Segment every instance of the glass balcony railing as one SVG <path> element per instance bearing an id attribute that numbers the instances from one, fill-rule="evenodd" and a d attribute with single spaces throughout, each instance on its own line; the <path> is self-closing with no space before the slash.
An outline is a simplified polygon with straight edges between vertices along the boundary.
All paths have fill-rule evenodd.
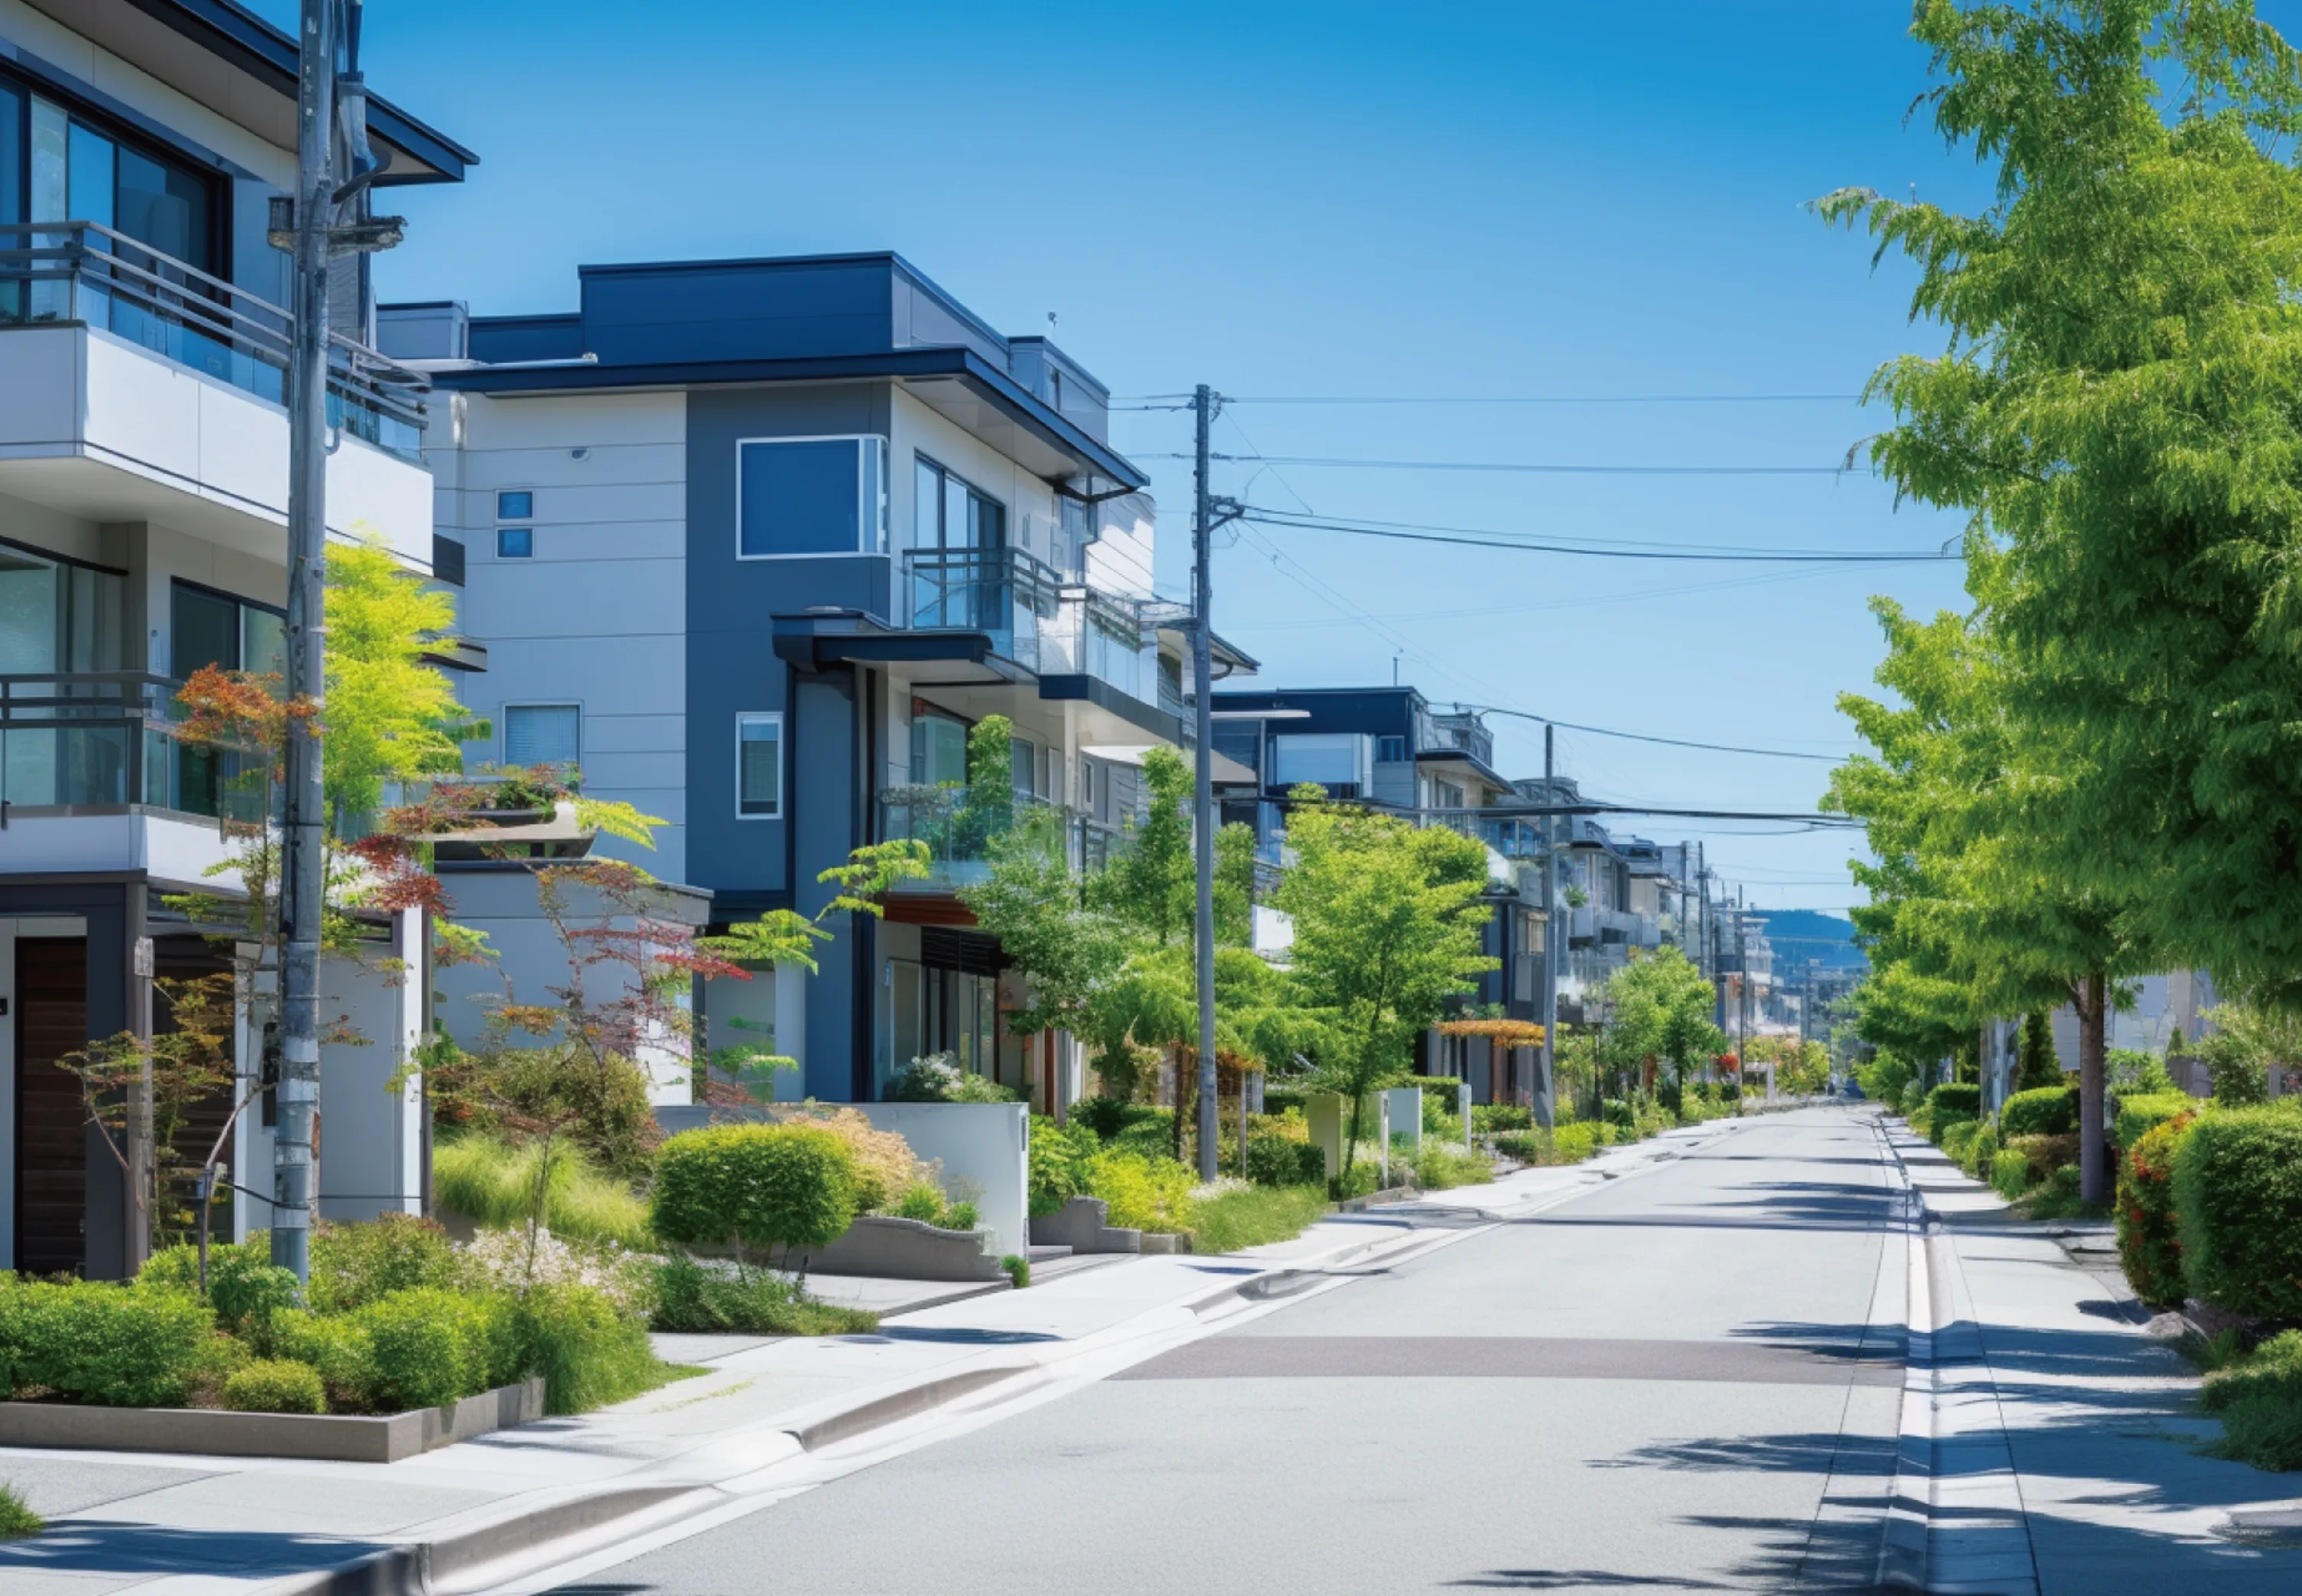
<path id="1" fill-rule="evenodd" d="M 1150 701 L 1156 659 L 1138 603 L 1064 578 L 1053 567 L 1018 549 L 989 550 L 914 550 L 904 555 L 906 604 L 911 626 L 958 628 L 988 633 L 996 653 L 1041 676 L 1085 675 L 1104 681 L 1133 698 Z"/>
<path id="2" fill-rule="evenodd" d="M 914 890 L 946 891 L 986 880 L 998 847 L 1021 845 L 1046 859 L 1060 858 L 1082 875 L 1100 871 L 1125 845 L 1125 833 L 1044 801 L 1005 791 L 948 785 L 901 786 L 884 790 L 878 796 L 880 841 L 917 840 L 927 843 L 931 861 L 929 878 L 912 886 Z"/>
<path id="3" fill-rule="evenodd" d="M 84 222 L 0 223 L 0 327 L 78 322 L 97 326 L 272 404 L 284 404 L 293 324 L 291 313 L 104 226 Z M 409 460 L 420 458 L 427 379 L 339 334 L 332 334 L 326 412 L 330 425 Z"/>
<path id="4" fill-rule="evenodd" d="M 281 794 L 270 779 L 270 760 L 256 754 L 181 740 L 169 709 L 176 685 L 164 677 L 125 671 L 0 675 L 0 805 L 10 808 L 112 811 L 137 805 L 251 824 L 278 804 Z"/>

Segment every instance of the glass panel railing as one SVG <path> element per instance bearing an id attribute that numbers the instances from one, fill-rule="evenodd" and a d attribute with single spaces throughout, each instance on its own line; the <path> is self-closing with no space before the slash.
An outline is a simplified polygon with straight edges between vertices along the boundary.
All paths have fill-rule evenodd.
<path id="1" fill-rule="evenodd" d="M 291 313 L 112 230 L 87 222 L 0 224 L 0 326 L 80 322 L 103 329 L 161 356 L 273 404 L 284 404 L 293 324 Z M 327 402 L 328 424 L 387 451 L 412 459 L 420 457 L 428 380 L 340 335 L 332 335 Z"/>
<path id="2" fill-rule="evenodd" d="M 263 754 L 181 740 L 169 713 L 175 683 L 136 671 L 0 675 L 0 797 L 9 807 L 118 809 L 135 804 L 253 825 L 269 811 L 276 814 L 281 797 Z"/>
<path id="3" fill-rule="evenodd" d="M 931 874 L 914 889 L 945 891 L 985 880 L 1001 847 L 1021 847 L 1047 859 L 1061 858 L 1082 875 L 1101 871 L 1127 844 L 1126 833 L 1046 802 L 1000 790 L 947 785 L 886 788 L 878 797 L 881 841 L 915 839 L 928 844 Z"/>

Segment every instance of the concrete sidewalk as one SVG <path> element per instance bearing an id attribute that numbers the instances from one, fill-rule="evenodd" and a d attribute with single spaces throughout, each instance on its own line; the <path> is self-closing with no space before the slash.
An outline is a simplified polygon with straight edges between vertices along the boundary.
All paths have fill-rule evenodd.
<path id="1" fill-rule="evenodd" d="M 757 1508 L 834 1461 L 927 1426 L 979 1419 L 1006 1403 L 1044 1399 L 1298 1296 L 1668 1160 L 1734 1127 L 1722 1121 L 1609 1152 L 1584 1165 L 1521 1171 L 1495 1183 L 1323 1221 L 1298 1239 L 1232 1256 L 1146 1256 L 1068 1273 L 1022 1291 L 1001 1290 L 889 1316 L 877 1334 L 821 1338 L 664 1337 L 661 1351 L 708 1371 L 604 1412 L 519 1427 L 390 1465 L 22 1450 L 0 1450 L 0 1470 L 52 1524 L 45 1535 L 0 1547 L 0 1586 L 14 1596 L 97 1596 L 135 1588 L 148 1596 L 219 1596 L 225 1592 L 484 1590 L 530 1568 L 679 1524 Z"/>
<path id="2" fill-rule="evenodd" d="M 1932 1222 L 1926 1251 L 1935 1303 L 1934 1507 L 1928 1529 L 1928 1590 L 2096 1596 L 2288 1592 L 2302 1588 L 2302 1479 L 2202 1456 L 2198 1447 L 2219 1435 L 2219 1424 L 2195 1412 L 2196 1371 L 2170 1344 L 2144 1331 L 2149 1318 L 2101 1248 L 2101 1225 L 2013 1222 L 1996 1193 L 1963 1175 L 1940 1151 L 1892 1123 L 1888 1136 Z"/>

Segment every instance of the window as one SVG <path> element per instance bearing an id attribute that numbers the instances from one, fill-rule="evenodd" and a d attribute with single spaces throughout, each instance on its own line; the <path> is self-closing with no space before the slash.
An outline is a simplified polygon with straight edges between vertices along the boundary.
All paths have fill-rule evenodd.
<path id="1" fill-rule="evenodd" d="M 579 705 L 506 705 L 504 712 L 504 760 L 507 765 L 522 768 L 546 766 L 572 768 L 579 764 L 581 713 Z"/>
<path id="2" fill-rule="evenodd" d="M 780 814 L 782 717 L 780 713 L 744 713 L 737 715 L 736 743 L 737 814 L 742 819 L 773 819 Z"/>
<path id="3" fill-rule="evenodd" d="M 962 785 L 967 781 L 968 723 L 915 703 L 911 732 L 912 782 L 922 785 Z"/>
<path id="4" fill-rule="evenodd" d="M 497 555 L 499 559 L 530 559 L 533 554 L 533 529 L 528 526 L 498 528 L 497 533 Z"/>
<path id="5" fill-rule="evenodd" d="M 885 548 L 884 441 L 874 436 L 739 441 L 737 498 L 738 558 L 746 559 L 882 552 Z"/>
<path id="6" fill-rule="evenodd" d="M 924 456 L 915 456 L 914 548 L 923 550 L 995 550 L 1005 546 L 1005 507 Z"/>
<path id="7" fill-rule="evenodd" d="M 1297 734 L 1274 736 L 1273 782 L 1282 788 L 1306 783 L 1315 783 L 1333 791 L 1343 786 L 1355 789 L 1368 778 L 1361 762 L 1366 759 L 1368 739 L 1357 734 Z"/>
<path id="8" fill-rule="evenodd" d="M 179 581 L 172 585 L 171 669 L 180 681 L 204 666 L 212 665 L 262 675 L 286 673 L 284 617 L 279 610 Z"/>
<path id="9" fill-rule="evenodd" d="M 212 178 L 159 148 L 142 146 L 96 116 L 0 80 L 0 223 L 84 221 L 105 226 L 175 261 L 213 272 L 216 267 L 217 189 Z M 63 241 L 60 237 L 36 241 L 33 248 L 52 248 Z"/>
<path id="10" fill-rule="evenodd" d="M 533 491 L 500 491 L 496 495 L 496 519 L 500 522 L 522 522 L 530 520 L 533 517 Z"/>
<path id="11" fill-rule="evenodd" d="M 1407 760 L 1407 739 L 1402 735 L 1387 735 L 1377 738 L 1374 756 L 1376 762 L 1403 762 Z"/>

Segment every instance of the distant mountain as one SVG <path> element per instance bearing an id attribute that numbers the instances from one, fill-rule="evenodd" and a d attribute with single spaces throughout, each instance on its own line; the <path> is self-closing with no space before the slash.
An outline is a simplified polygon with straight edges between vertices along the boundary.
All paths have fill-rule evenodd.
<path id="1" fill-rule="evenodd" d="M 1778 972 L 1802 969 L 1807 959 L 1819 959 L 1825 968 L 1861 969 L 1868 965 L 1867 956 L 1854 942 L 1855 928 L 1849 920 L 1812 911 L 1777 911 L 1752 916 L 1764 921 Z"/>

